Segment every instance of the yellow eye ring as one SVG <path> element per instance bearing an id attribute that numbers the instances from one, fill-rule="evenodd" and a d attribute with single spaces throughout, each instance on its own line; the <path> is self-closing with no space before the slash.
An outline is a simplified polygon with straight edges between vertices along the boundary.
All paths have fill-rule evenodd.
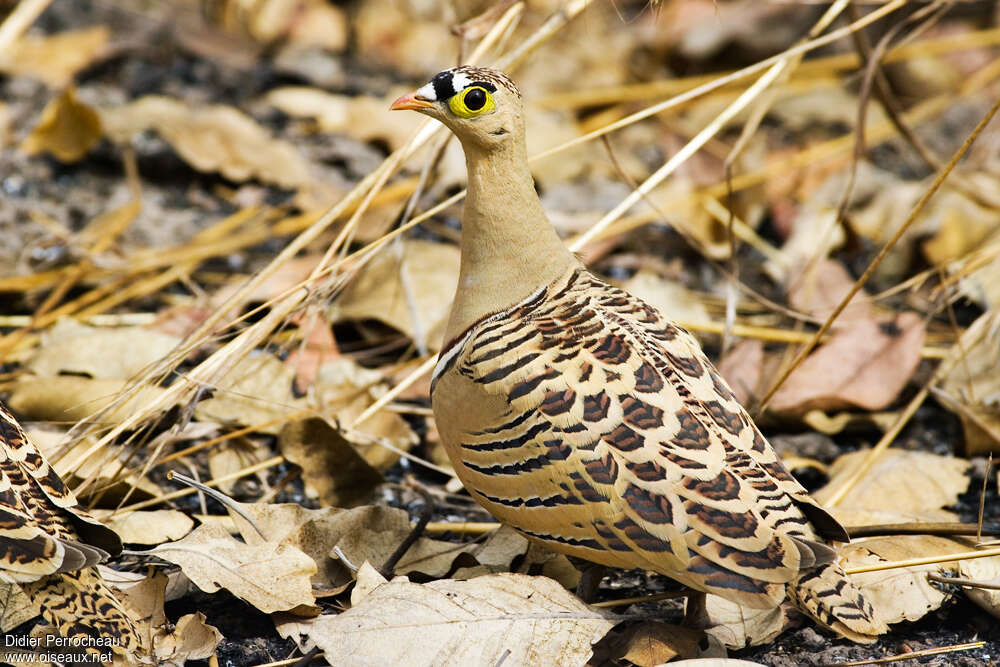
<path id="1" fill-rule="evenodd" d="M 494 110 L 495 104 L 493 97 L 490 92 L 481 86 L 470 86 L 450 98 L 448 102 L 449 108 L 454 115 L 463 118 L 471 118 Z"/>

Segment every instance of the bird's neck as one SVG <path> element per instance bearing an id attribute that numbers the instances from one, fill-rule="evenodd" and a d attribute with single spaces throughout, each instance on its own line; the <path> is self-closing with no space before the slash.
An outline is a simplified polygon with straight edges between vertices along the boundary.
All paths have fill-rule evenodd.
<path id="1" fill-rule="evenodd" d="M 543 286 L 553 282 L 579 263 L 567 249 L 546 217 L 534 187 L 523 142 L 515 140 L 486 152 L 474 146 L 465 146 L 468 174 L 468 187 L 462 223 L 460 279 L 444 340 L 447 344 L 485 316 L 501 311 L 523 300 Z"/>

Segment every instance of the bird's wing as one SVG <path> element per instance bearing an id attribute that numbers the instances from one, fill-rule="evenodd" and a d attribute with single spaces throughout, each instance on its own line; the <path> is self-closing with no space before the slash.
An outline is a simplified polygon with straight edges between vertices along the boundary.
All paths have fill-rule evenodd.
<path id="1" fill-rule="evenodd" d="M 784 597 L 784 585 L 803 568 L 828 557 L 821 546 L 812 549 L 813 532 L 789 492 L 806 494 L 787 473 L 695 342 L 686 332 L 668 322 L 648 305 L 580 270 L 518 308 L 478 325 L 454 359 L 455 370 L 492 395 L 502 397 L 509 407 L 497 424 L 460 434 L 463 479 L 494 513 L 526 533 L 558 545 L 586 543 L 594 552 L 592 560 L 658 570 L 700 588 L 755 606 L 773 606 Z"/>
<path id="2" fill-rule="evenodd" d="M 77 506 L 75 498 L 10 413 L 0 405 L 0 578 L 9 581 L 29 581 L 48 574 L 79 569 L 93 565 L 122 548 L 119 537 Z"/>

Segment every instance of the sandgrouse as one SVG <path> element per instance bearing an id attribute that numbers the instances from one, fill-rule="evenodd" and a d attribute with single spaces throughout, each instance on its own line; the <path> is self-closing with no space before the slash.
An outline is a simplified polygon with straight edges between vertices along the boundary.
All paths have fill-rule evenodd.
<path id="1" fill-rule="evenodd" d="M 134 654 L 141 644 L 131 620 L 105 584 L 94 566 L 112 553 L 116 554 L 123 549 L 118 535 L 101 524 L 79 507 L 75 498 L 11 414 L 0 404 L 0 582 L 20 585 L 57 633 L 76 642 L 70 645 L 89 653 L 105 653 L 110 649 L 126 655 Z"/>
<path id="2" fill-rule="evenodd" d="M 607 566 L 651 569 L 692 587 L 757 609 L 777 606 L 787 597 L 821 624 L 854 641 L 870 642 L 888 629 L 835 560 L 835 552 L 824 540 L 847 541 L 845 529 L 789 474 L 693 337 L 641 300 L 591 275 L 564 245 L 545 216 L 528 168 L 520 92 L 504 73 L 465 65 L 440 72 L 425 86 L 396 100 L 390 108 L 415 110 L 440 121 L 460 139 L 467 160 L 468 190 L 462 221 L 460 278 L 430 394 L 440 436 L 459 477 L 473 497 L 497 518 L 553 550 Z"/>

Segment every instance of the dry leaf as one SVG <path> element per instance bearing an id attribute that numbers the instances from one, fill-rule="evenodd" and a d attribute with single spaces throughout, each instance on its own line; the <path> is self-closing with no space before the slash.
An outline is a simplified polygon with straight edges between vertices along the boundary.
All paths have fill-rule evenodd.
<path id="1" fill-rule="evenodd" d="M 169 541 L 179 540 L 190 532 L 195 522 L 187 515 L 177 510 L 163 510 L 137 511 L 117 514 L 104 510 L 92 510 L 93 514 L 121 537 L 123 543 L 131 544 L 154 545 Z"/>
<path id="2" fill-rule="evenodd" d="M 707 594 L 704 599 L 704 604 L 687 613 L 694 617 L 694 627 L 700 628 L 728 648 L 739 649 L 749 646 L 756 646 L 770 641 L 784 629 L 788 619 L 783 606 L 770 609 L 756 609 L 745 607 L 715 595 Z M 692 604 L 689 597 L 688 604 Z"/>
<path id="3" fill-rule="evenodd" d="M 730 385 L 739 402 L 744 405 L 750 405 L 751 399 L 758 396 L 763 375 L 764 363 L 764 346 L 762 341 L 755 339 L 740 340 L 728 350 L 718 363 L 718 370 Z"/>
<path id="4" fill-rule="evenodd" d="M 864 573 L 851 575 L 851 579 L 862 591 L 875 608 L 878 616 L 890 624 L 906 620 L 917 620 L 929 612 L 940 607 L 951 594 L 927 580 L 926 573 L 931 572 L 942 573 L 949 564 L 945 563 Z M 972 547 L 957 540 L 925 535 L 898 535 L 889 537 L 871 539 L 845 546 L 840 551 L 844 568 L 859 567 L 914 558 L 939 556 L 967 551 Z"/>
<path id="5" fill-rule="evenodd" d="M 136 488 L 131 491 L 130 499 L 134 501 L 145 500 L 161 494 L 160 487 L 145 477 L 135 480 L 123 474 L 124 466 L 118 457 L 118 450 L 114 448 L 91 452 L 93 440 L 89 438 L 81 438 L 69 451 L 64 450 L 67 436 L 63 432 L 44 429 L 29 428 L 28 431 L 32 439 L 47 458 L 54 461 L 53 468 L 68 485 L 75 486 L 92 477 L 102 490 L 101 499 L 103 504 L 113 506 L 121 502 L 134 484 Z"/>
<path id="6" fill-rule="evenodd" d="M 368 464 L 365 460 L 341 434 L 329 426 L 324 419 L 312 418 L 288 423 L 281 429 L 278 442 L 281 453 L 290 461 L 301 467 L 307 494 L 320 500 L 325 505 L 337 507 L 352 507 L 371 494 L 373 488 L 382 481 L 382 475 Z"/>
<path id="7" fill-rule="evenodd" d="M 269 91 L 267 101 L 292 117 L 313 119 L 321 131 L 331 133 L 343 133 L 361 141 L 383 140 L 394 150 L 404 145 L 422 123 L 422 119 L 415 115 L 398 118 L 385 113 L 395 96 L 408 91 L 400 90 L 384 97 L 354 96 L 332 94 L 317 88 L 303 87 L 284 87 Z"/>
<path id="8" fill-rule="evenodd" d="M 385 471 L 400 459 L 399 451 L 407 451 L 418 442 L 418 438 L 405 420 L 398 414 L 383 410 L 378 412 L 362 423 L 354 427 L 354 423 L 364 411 L 390 389 L 381 372 L 364 368 L 350 358 L 340 358 L 321 367 L 315 385 L 315 397 L 318 411 L 334 416 L 341 428 L 341 435 L 348 440 L 368 463 L 377 470 Z"/>
<path id="9" fill-rule="evenodd" d="M 291 414 L 302 410 L 306 407 L 304 399 L 293 397 L 294 370 L 272 355 L 259 352 L 253 353 L 242 359 L 224 376 L 217 381 L 213 397 L 198 404 L 195 410 L 196 417 L 200 420 L 254 426 L 275 420 L 271 423 L 256 430 L 275 435 L 282 427 L 281 420 Z"/>
<path id="10" fill-rule="evenodd" d="M 654 667 L 672 660 L 676 657 L 687 658 L 726 657 L 726 651 L 716 639 L 700 630 L 653 621 L 646 621 L 629 629 L 621 640 L 623 644 L 619 657 L 639 667 Z M 708 648 L 704 650 L 699 646 L 704 642 L 708 644 Z"/>
<path id="11" fill-rule="evenodd" d="M 38 421 L 77 422 L 87 418 L 111 404 L 128 385 L 125 379 L 94 379 L 77 376 L 63 376 L 40 378 L 32 376 L 22 376 L 13 384 L 8 402 L 11 409 Z M 104 420 L 111 424 L 123 422 L 145 405 L 154 402 L 164 391 L 161 387 L 143 386 L 133 397 L 103 415 Z"/>
<path id="12" fill-rule="evenodd" d="M 921 452 L 890 448 L 885 451 L 838 503 L 839 507 L 915 513 L 953 505 L 968 486 L 968 462 L 962 459 Z M 856 468 L 870 454 L 868 449 L 842 455 L 830 467 L 828 484 L 812 495 L 821 504 L 826 503 L 831 495 L 851 476 Z"/>
<path id="13" fill-rule="evenodd" d="M 49 35 L 23 35 L 7 47 L 4 51 L 0 51 L 0 71 L 13 76 L 28 76 L 40 79 L 53 88 L 61 88 L 70 83 L 77 72 L 90 65 L 108 42 L 110 31 L 106 26 L 92 26 Z"/>
<path id="14" fill-rule="evenodd" d="M 101 118 L 92 108 L 77 100 L 73 88 L 69 87 L 47 104 L 38 123 L 20 145 L 20 150 L 30 156 L 45 152 L 50 153 L 60 161 L 70 163 L 79 160 L 100 141 L 102 132 Z"/>
<path id="15" fill-rule="evenodd" d="M 322 616 L 314 625 L 311 636 L 333 665 L 403 664 L 437 666 L 496 664 L 502 661 L 512 665 L 582 665 L 592 653 L 591 646 L 616 624 L 607 614 L 587 606 L 551 579 L 514 574 L 499 574 L 480 577 L 469 581 L 443 580 L 420 585 L 397 579 L 376 587 L 354 607 L 338 615 Z"/>
<path id="16" fill-rule="evenodd" d="M 855 406 L 870 410 L 879 410 L 889 405 L 902 390 L 920 362 L 925 333 L 923 319 L 915 313 L 902 313 L 888 318 L 878 317 L 866 296 L 859 292 L 838 318 L 833 328 L 834 334 L 796 368 L 773 397 L 771 407 L 774 411 L 800 413 L 815 409 L 834 410 Z M 841 265 L 831 260 L 816 263 L 814 270 L 799 280 L 788 296 L 792 306 L 824 320 L 851 288 L 854 282 Z"/>
<path id="17" fill-rule="evenodd" d="M 962 421 L 964 433 L 964 454 L 971 456 L 1000 451 L 1000 347 L 997 342 L 1000 331 L 1000 311 L 989 311 L 978 318 L 962 335 L 958 344 L 952 348 L 952 353 L 962 355 L 942 380 L 941 393 L 936 394 L 945 406 L 953 409 Z"/>
<path id="18" fill-rule="evenodd" d="M 444 329 L 458 281 L 460 251 L 454 246 L 426 241 L 410 240 L 380 254 L 371 261 L 335 302 L 333 320 L 346 319 L 376 319 L 404 333 L 425 349 L 437 350 L 443 342 Z"/>
<path id="19" fill-rule="evenodd" d="M 62 318 L 44 335 L 42 344 L 26 365 L 39 377 L 52 377 L 63 374 L 86 375 L 95 378 L 113 378 L 130 379 L 152 363 L 167 355 L 179 343 L 180 338 L 139 327 L 107 328 L 86 326 L 70 318 Z"/>
<path id="20" fill-rule="evenodd" d="M 380 586 L 387 583 L 387 579 L 373 566 L 366 560 L 359 568 L 356 577 L 356 583 L 351 592 L 350 600 L 352 608 L 358 606 L 364 598 Z"/>
<path id="21" fill-rule="evenodd" d="M 243 181 L 254 178 L 290 189 L 310 184 L 309 165 L 290 143 L 273 137 L 251 118 L 235 108 L 219 105 L 191 109 L 181 101 L 159 96 L 146 96 L 124 106 L 101 110 L 101 119 L 108 137 L 118 143 L 126 143 L 137 133 L 150 129 L 156 130 L 188 164 L 200 171 L 217 172 L 234 181 Z"/>
<path id="22" fill-rule="evenodd" d="M 961 577 L 981 583 L 1000 585 L 1000 557 L 978 558 L 958 562 L 958 570 Z M 996 618 L 1000 619 L 1000 590 L 974 587 L 963 587 L 962 590 L 970 600 Z"/>
<path id="23" fill-rule="evenodd" d="M 183 667 L 190 660 L 203 660 L 213 656 L 222 636 L 221 632 L 205 622 L 205 617 L 200 611 L 180 617 L 172 633 L 158 638 L 155 644 L 155 653 L 157 664 L 167 667 Z"/>
<path id="24" fill-rule="evenodd" d="M 675 280 L 668 280 L 648 271 L 640 270 L 622 285 L 622 288 L 654 307 L 671 321 L 699 323 L 711 322 L 711 318 L 702 300 L 693 292 Z"/>
<path id="25" fill-rule="evenodd" d="M 38 616 L 41 612 L 40 607 L 32 602 L 18 584 L 12 584 L 0 581 L 0 632 L 5 633 Z"/>
<path id="26" fill-rule="evenodd" d="M 253 546 L 237 541 L 223 529 L 212 525 L 202 525 L 182 540 L 164 544 L 146 552 L 180 566 L 185 574 L 203 591 L 211 593 L 223 588 L 265 613 L 312 605 L 314 601 L 309 580 L 317 570 L 315 562 L 299 549 L 288 545 L 269 542 Z"/>
<path id="27" fill-rule="evenodd" d="M 210 478 L 217 479 L 231 474 L 267 459 L 273 456 L 273 451 L 269 445 L 260 439 L 252 439 L 244 437 L 235 437 L 228 440 L 211 449 L 208 456 Z M 231 494 L 240 480 L 240 476 L 217 485 L 223 493 Z"/>

